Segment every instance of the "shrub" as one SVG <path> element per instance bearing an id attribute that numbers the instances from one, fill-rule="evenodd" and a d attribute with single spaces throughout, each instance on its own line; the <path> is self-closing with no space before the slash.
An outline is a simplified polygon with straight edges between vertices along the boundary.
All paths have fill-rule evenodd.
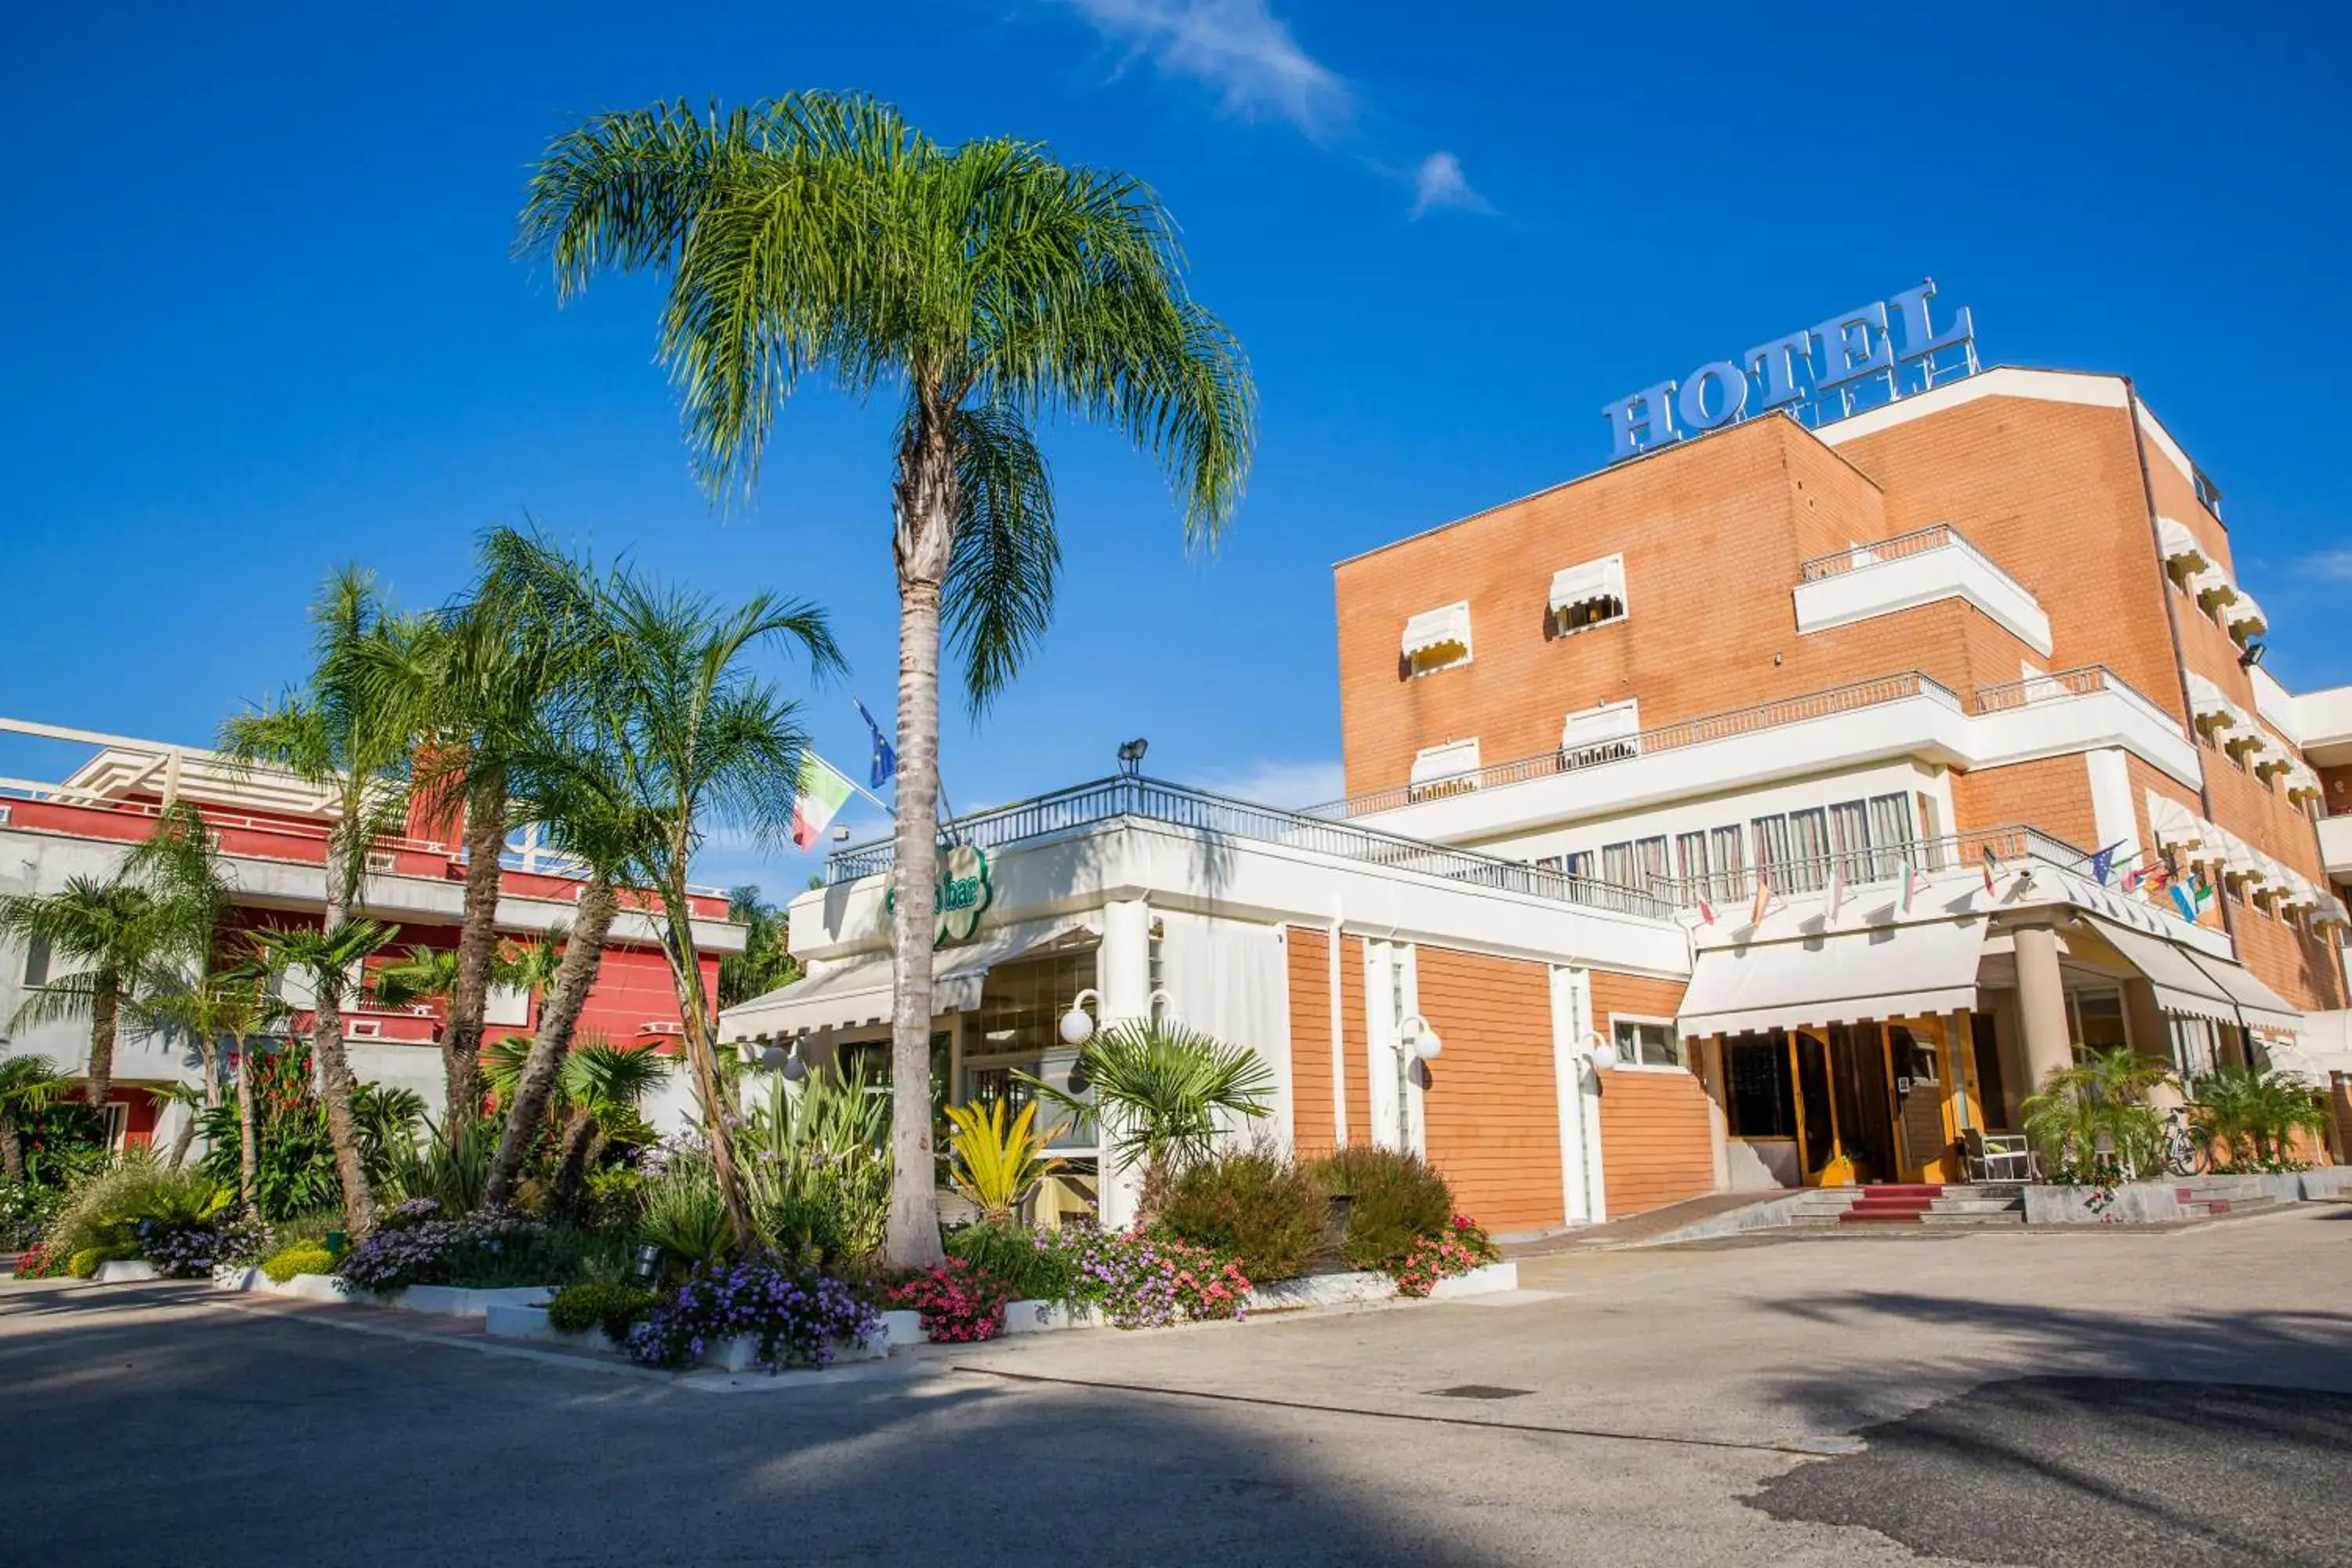
<path id="1" fill-rule="evenodd" d="M 16 1251 L 34 1245 L 53 1222 L 64 1205 L 65 1194 L 59 1189 L 28 1182 L 23 1184 L 0 1180 L 0 1250 Z"/>
<path id="2" fill-rule="evenodd" d="M 1390 1269 L 1401 1296 L 1416 1298 L 1427 1297 L 1441 1279 L 1466 1274 L 1486 1260 L 1466 1242 L 1453 1235 L 1439 1237 L 1423 1237 L 1416 1238 L 1402 1259 L 1393 1264 Z"/>
<path id="3" fill-rule="evenodd" d="M 102 1252 L 102 1261 L 140 1257 L 139 1227 L 142 1221 L 153 1221 L 168 1228 L 209 1221 L 229 1205 L 233 1195 L 203 1173 L 169 1167 L 142 1152 L 134 1152 L 79 1184 L 69 1194 L 42 1241 L 45 1256 L 78 1260 L 84 1252 Z"/>
<path id="4" fill-rule="evenodd" d="M 671 1159 L 662 1174 L 649 1184 L 644 1217 L 637 1229 L 642 1239 L 656 1246 L 677 1268 L 687 1268 L 722 1262 L 732 1249 L 733 1237 L 713 1170 L 707 1157 L 681 1154 Z"/>
<path id="5" fill-rule="evenodd" d="M 430 1199 L 446 1213 L 465 1214 L 480 1206 L 503 1128 L 501 1119 L 486 1117 L 462 1122 L 446 1132 L 428 1124 L 425 1138 L 389 1142 L 383 1156 L 385 1195 L 410 1202 Z"/>
<path id="6" fill-rule="evenodd" d="M 1077 1301 L 1096 1306 L 1113 1326 L 1129 1329 L 1164 1326 L 1189 1319 L 1228 1319 L 1240 1317 L 1252 1283 L 1235 1263 L 1189 1243 L 1133 1233 L 1111 1233 L 1081 1224 L 1062 1231 L 1056 1245 L 1069 1258 L 1073 1273 L 1072 1297 Z"/>
<path id="7" fill-rule="evenodd" d="M 794 1364 L 823 1366 L 831 1361 L 837 1340 L 863 1346 L 879 1331 L 879 1314 L 843 1283 L 800 1261 L 766 1256 L 733 1264 L 699 1266 L 670 1299 L 658 1304 L 628 1335 L 626 1348 L 632 1358 L 646 1364 L 674 1367 L 688 1365 L 725 1341 L 748 1334 L 758 1340 L 755 1365 L 772 1373 Z"/>
<path id="8" fill-rule="evenodd" d="M 1328 1198 L 1314 1176 L 1277 1149 L 1261 1148 L 1230 1152 L 1186 1170 L 1173 1181 L 1160 1213 L 1160 1224 L 1176 1238 L 1202 1246 L 1238 1262 L 1252 1279 L 1262 1281 L 1289 1278 L 1303 1273 L 1321 1246 L 1329 1211 Z"/>
<path id="9" fill-rule="evenodd" d="M 268 1226 L 241 1214 L 210 1221 L 182 1223 L 153 1219 L 141 1220 L 136 1228 L 140 1254 L 155 1266 L 161 1277 L 174 1279 L 208 1278 L 215 1267 L 248 1262 L 270 1251 L 273 1238 Z"/>
<path id="10" fill-rule="evenodd" d="M 252 1073 L 257 1162 L 254 1198 L 264 1217 L 275 1223 L 291 1215 L 316 1211 L 340 1202 L 341 1187 L 322 1107 L 314 1090 L 308 1044 L 296 1041 L 276 1050 L 256 1046 L 247 1058 L 247 1069 Z M 221 1184 L 234 1188 L 240 1175 L 240 1136 L 236 1104 L 226 1102 L 203 1113 L 202 1127 L 209 1150 L 197 1167 Z"/>
<path id="11" fill-rule="evenodd" d="M 331 1274 L 334 1270 L 335 1258 L 320 1242 L 305 1239 L 284 1247 L 266 1259 L 261 1266 L 264 1274 L 273 1282 L 282 1284 L 301 1274 Z"/>
<path id="12" fill-rule="evenodd" d="M 1448 1236 L 1454 1213 L 1453 1198 L 1446 1183 L 1417 1156 L 1402 1151 L 1360 1146 L 1340 1150 L 1316 1164 L 1313 1174 L 1328 1194 L 1353 1197 L 1344 1247 L 1348 1259 L 1360 1268 L 1388 1269 L 1406 1258 L 1418 1237 Z"/>
<path id="13" fill-rule="evenodd" d="M 16 1260 L 13 1276 L 21 1279 L 37 1279 L 47 1277 L 56 1273 L 55 1260 L 46 1254 L 40 1243 L 37 1241 L 24 1248 Z"/>
<path id="14" fill-rule="evenodd" d="M 92 1246 L 75 1252 L 70 1258 L 68 1271 L 77 1279 L 89 1279 L 94 1277 L 100 1266 L 105 1262 L 121 1260 L 131 1256 L 129 1250 L 120 1246 Z"/>
<path id="15" fill-rule="evenodd" d="M 546 1235 L 544 1226 L 505 1211 L 488 1211 L 454 1220 L 440 1218 L 440 1205 L 432 1199 L 414 1199 L 387 1210 L 379 1217 L 378 1227 L 337 1263 L 335 1272 L 358 1289 L 386 1294 L 415 1284 L 463 1285 L 480 1288 L 543 1282 L 515 1276 L 540 1271 L 534 1244 Z"/>
<path id="16" fill-rule="evenodd" d="M 962 1258 L 954 1258 L 890 1289 L 887 1299 L 893 1307 L 918 1311 L 927 1339 L 935 1342 L 971 1342 L 994 1338 L 1003 1331 L 1005 1307 L 1013 1295 L 1013 1288 L 1003 1279 Z"/>
<path id="17" fill-rule="evenodd" d="M 574 1334 L 600 1328 L 616 1345 L 625 1343 L 632 1328 L 649 1315 L 660 1299 L 655 1292 L 633 1284 L 612 1281 L 596 1281 L 570 1286 L 554 1293 L 546 1308 L 550 1325 L 560 1332 Z"/>
<path id="18" fill-rule="evenodd" d="M 1053 1234 L 1013 1226 L 980 1223 L 948 1233 L 944 1244 L 950 1258 L 961 1258 L 1008 1284 L 1016 1299 L 1069 1301 L 1073 1299 L 1073 1262 Z"/>

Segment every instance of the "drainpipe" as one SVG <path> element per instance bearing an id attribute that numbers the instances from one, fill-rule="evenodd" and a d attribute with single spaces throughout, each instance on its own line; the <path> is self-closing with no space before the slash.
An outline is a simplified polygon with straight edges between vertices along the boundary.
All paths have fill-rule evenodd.
<path id="1" fill-rule="evenodd" d="M 1347 1059 L 1344 1029 L 1341 949 L 1343 916 L 1342 900 L 1335 894 L 1328 931 L 1328 966 L 1327 979 L 1333 1077 L 1334 1148 L 1346 1147 L 1349 1141 L 1345 1084 Z"/>

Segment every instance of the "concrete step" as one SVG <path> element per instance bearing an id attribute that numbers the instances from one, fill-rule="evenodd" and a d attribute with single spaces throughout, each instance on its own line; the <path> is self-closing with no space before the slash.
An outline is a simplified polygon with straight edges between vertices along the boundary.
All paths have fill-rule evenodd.
<path id="1" fill-rule="evenodd" d="M 1944 1228 L 1960 1228 L 1988 1226 L 2022 1226 L 2025 1223 L 2025 1215 L 2021 1205 L 2013 1208 L 2005 1207 L 1981 1210 L 1935 1210 L 1920 1215 L 1920 1223 L 1925 1226 Z"/>
<path id="2" fill-rule="evenodd" d="M 1947 1197 L 1937 1201 L 1929 1212 L 1931 1215 L 1959 1216 L 1973 1215 L 2021 1215 L 2023 1211 L 2022 1198 L 2009 1198 Z"/>
<path id="3" fill-rule="evenodd" d="M 2243 1197 L 2215 1196 L 2183 1200 L 2180 1206 L 2185 1216 L 2202 1218 L 2251 1214 L 2280 1206 L 2279 1200 L 2267 1194 Z"/>

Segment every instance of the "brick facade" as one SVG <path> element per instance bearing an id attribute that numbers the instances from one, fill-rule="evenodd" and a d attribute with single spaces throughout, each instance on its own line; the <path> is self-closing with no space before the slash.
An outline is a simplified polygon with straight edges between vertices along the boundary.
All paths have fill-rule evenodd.
<path id="1" fill-rule="evenodd" d="M 1444 1042 L 1442 1057 L 1425 1065 L 1423 1106 L 1428 1159 L 1453 1187 L 1457 1206 L 1494 1231 L 1520 1232 L 1558 1228 L 1565 1222 L 1558 1089 L 1553 1041 L 1549 965 L 1422 946 L 1415 951 L 1418 1009 Z"/>

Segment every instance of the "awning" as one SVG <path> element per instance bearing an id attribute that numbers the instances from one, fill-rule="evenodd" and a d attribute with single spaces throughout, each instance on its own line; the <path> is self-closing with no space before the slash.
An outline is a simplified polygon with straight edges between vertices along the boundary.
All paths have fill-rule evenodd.
<path id="1" fill-rule="evenodd" d="M 2193 720 L 2201 725 L 2215 724 L 2232 725 L 2237 722 L 2238 710 L 2216 684 L 2207 678 L 2193 671 L 2187 671 L 2186 681 Z"/>
<path id="2" fill-rule="evenodd" d="M 2238 588 L 2233 600 L 2224 614 L 2225 624 L 2233 630 L 2242 629 L 2250 633 L 2259 633 L 2267 629 L 2266 616 L 2253 597 L 2242 588 Z"/>
<path id="3" fill-rule="evenodd" d="M 1417 784 L 1478 773 L 1481 766 L 1479 741 L 1475 737 L 1423 749 L 1416 754 L 1410 772 L 1410 784 Z"/>
<path id="4" fill-rule="evenodd" d="M 2224 571 L 2216 567 L 2198 574 L 2191 581 L 2189 586 L 2200 601 L 2210 605 L 2226 605 L 2237 597 L 2240 590 Z"/>
<path id="5" fill-rule="evenodd" d="M 1553 576 L 1549 597 L 1549 608 L 1556 614 L 1594 600 L 1612 599 L 1622 604 L 1626 599 L 1622 555 L 1615 555 L 1561 569 Z"/>
<path id="6" fill-rule="evenodd" d="M 2305 763 L 2290 755 L 2286 793 L 2290 800 L 2297 803 L 2318 801 L 2325 795 L 2318 775 Z"/>
<path id="7" fill-rule="evenodd" d="M 1577 752 L 1611 742 L 1638 742 L 1641 727 L 1638 699 L 1598 706 L 1565 716 L 1561 743 L 1563 750 Z"/>
<path id="8" fill-rule="evenodd" d="M 730 1045 L 761 1037 L 793 1037 L 820 1029 L 887 1025 L 893 1010 L 894 985 L 892 958 L 886 953 L 856 960 L 791 984 L 725 1012 L 721 1016 L 721 1039 Z M 1082 916 L 1060 920 L 1016 922 L 984 933 L 970 944 L 938 951 L 933 977 L 933 1008 L 935 1016 L 977 1009 L 988 971 L 1054 944 L 1093 923 Z"/>
<path id="9" fill-rule="evenodd" d="M 1797 941 L 1714 950 L 1699 952 L 1678 1020 L 1681 1034 L 1690 1036 L 1940 1015 L 1976 1005 L 1978 970 L 1986 934 L 1981 919 L 1878 928 Z"/>
<path id="10" fill-rule="evenodd" d="M 2301 1028 L 2301 1014 L 2237 963 L 2199 953 L 2120 924 L 2092 917 L 2091 923 L 2150 984 L 2159 1007 L 2168 1012 L 2233 1025 L 2240 1024 L 2289 1032 Z"/>
<path id="11" fill-rule="evenodd" d="M 2160 848 L 2184 853 L 2200 848 L 2205 841 L 2205 826 L 2200 818 L 2186 805 L 2150 788 L 2145 792 L 2149 831 Z"/>
<path id="12" fill-rule="evenodd" d="M 1466 600 L 1415 615 L 1406 624 L 1402 639 L 1402 653 L 1408 658 L 1441 647 L 1458 646 L 1466 655 L 1471 646 L 1470 607 Z"/>
<path id="13" fill-rule="evenodd" d="M 2172 518 L 2158 517 L 2158 526 L 2162 553 L 2168 565 L 2186 562 L 2191 571 L 2202 572 L 2213 563 L 2187 525 Z"/>

